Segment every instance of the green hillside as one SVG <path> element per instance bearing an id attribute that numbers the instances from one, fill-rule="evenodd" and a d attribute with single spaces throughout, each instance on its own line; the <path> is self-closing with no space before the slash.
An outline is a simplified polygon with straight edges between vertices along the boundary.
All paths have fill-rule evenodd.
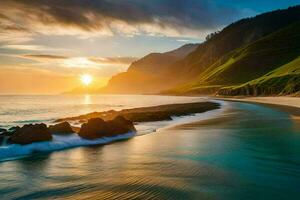
<path id="1" fill-rule="evenodd" d="M 238 86 L 234 86 L 222 88 L 217 94 L 224 95 L 279 95 L 289 95 L 293 94 L 295 95 L 299 95 L 300 89 L 300 56 L 292 61 L 270 72 L 263 76 L 243 84 Z"/>
<path id="2" fill-rule="evenodd" d="M 179 82 L 186 82 L 201 76 L 207 75 L 207 71 L 214 71 L 215 68 L 227 61 L 231 62 L 237 61 L 235 65 L 244 64 L 238 62 L 240 54 L 232 56 L 234 60 L 225 59 L 225 56 L 231 57 L 230 53 L 237 50 L 238 48 L 242 48 L 262 38 L 294 23 L 300 21 L 300 5 L 283 10 L 279 10 L 262 14 L 251 18 L 242 19 L 226 27 L 221 31 L 210 35 L 205 42 L 199 45 L 198 49 L 187 56 L 187 57 L 177 62 L 168 68 L 168 72 L 164 76 L 175 76 L 179 74 L 181 75 L 177 78 L 180 78 Z M 260 46 L 254 47 L 252 48 L 260 48 Z M 270 40 L 265 42 L 271 42 Z M 246 70 L 245 73 L 249 73 Z"/>
<path id="3" fill-rule="evenodd" d="M 209 67 L 204 70 L 196 79 L 188 83 L 168 91 L 174 93 L 213 93 L 221 89 L 218 94 L 229 95 L 245 94 L 244 85 L 251 85 L 264 82 L 265 87 L 272 82 L 274 88 L 277 82 L 276 83 L 274 77 L 282 77 L 278 81 L 283 85 L 286 83 L 287 79 L 297 81 L 298 74 L 300 66 L 297 58 L 300 54 L 300 21 L 269 35 L 255 42 L 235 50 L 222 57 Z M 284 86 L 279 86 L 278 90 L 282 91 L 284 89 L 279 89 Z M 262 92 L 258 92 L 258 94 L 264 93 Z M 254 93 L 251 91 L 250 95 Z"/>
<path id="4" fill-rule="evenodd" d="M 173 51 L 161 54 L 151 54 L 133 63 L 129 68 L 127 72 L 116 75 L 109 82 L 107 86 L 99 92 L 112 93 L 137 93 L 141 94 L 158 93 L 165 90 L 177 93 L 195 92 L 212 94 L 222 87 L 241 84 L 257 78 L 294 59 L 298 52 L 293 50 L 297 44 L 293 42 L 296 36 L 290 35 L 290 31 L 282 32 L 283 36 L 278 33 L 274 36 L 270 35 L 292 24 L 300 21 L 300 5 L 283 10 L 279 10 L 262 14 L 254 17 L 240 20 L 226 27 L 221 31 L 209 35 L 205 42 L 196 47 L 188 45 Z M 263 41 L 257 42 L 263 38 Z M 168 89 L 176 87 L 171 90 Z"/>
<path id="5" fill-rule="evenodd" d="M 121 73 L 112 77 L 107 86 L 98 91 L 104 93 L 124 93 L 145 94 L 160 93 L 185 94 L 189 93 L 204 94 L 242 95 L 247 94 L 251 95 L 266 94 L 290 94 L 297 90 L 298 78 L 298 73 L 291 73 L 289 69 L 285 74 L 280 69 L 287 65 L 285 68 L 299 67 L 293 63 L 300 56 L 300 5 L 286 9 L 273 11 L 253 17 L 240 20 L 226 27 L 221 31 L 209 35 L 203 43 L 199 45 L 186 45 L 176 50 L 164 53 L 158 53 L 150 54 L 132 63 L 127 72 Z M 265 89 L 249 91 L 243 87 L 251 87 L 258 88 L 262 87 Z M 277 83 L 279 88 L 274 89 Z"/>

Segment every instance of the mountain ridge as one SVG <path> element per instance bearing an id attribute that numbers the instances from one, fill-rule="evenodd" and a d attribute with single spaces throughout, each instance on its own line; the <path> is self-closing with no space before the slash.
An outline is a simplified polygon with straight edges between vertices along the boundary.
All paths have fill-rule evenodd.
<path id="1" fill-rule="evenodd" d="M 163 53 L 151 53 L 136 61 L 131 64 L 126 72 L 123 72 L 112 77 L 105 88 L 100 89 L 100 93 L 154 93 L 158 92 L 163 88 L 167 89 L 172 86 L 166 85 L 164 86 L 165 83 L 161 83 L 161 78 L 160 74 L 157 74 L 158 70 L 161 74 L 168 66 L 185 57 L 191 52 L 195 50 L 198 44 L 186 44 L 176 49 Z"/>
<path id="2" fill-rule="evenodd" d="M 158 93 L 171 94 L 187 94 L 191 93 L 202 94 L 229 94 L 241 85 L 261 77 L 273 70 L 291 62 L 299 55 L 298 46 L 300 42 L 298 39 L 298 32 L 287 27 L 294 25 L 298 31 L 298 22 L 300 22 L 300 5 L 286 9 L 281 9 L 261 14 L 250 18 L 242 19 L 229 25 L 222 30 L 218 32 L 210 34 L 205 41 L 189 52 L 184 47 L 165 53 L 152 53 L 135 62 L 129 67 L 128 71 L 112 77 L 107 86 L 100 91 L 103 93 L 123 93 L 146 94 Z M 277 32 L 283 33 L 286 27 L 285 35 L 280 36 Z M 180 52 L 180 56 L 174 56 L 174 52 Z M 243 95 L 239 89 L 238 94 Z M 278 37 L 273 37 L 276 33 Z M 281 44 L 286 49 L 282 49 Z M 186 54 L 182 53 L 186 50 Z"/>

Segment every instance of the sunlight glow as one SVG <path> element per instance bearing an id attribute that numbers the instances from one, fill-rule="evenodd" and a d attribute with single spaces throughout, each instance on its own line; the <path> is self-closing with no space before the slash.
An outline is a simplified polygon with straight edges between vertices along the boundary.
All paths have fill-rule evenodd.
<path id="1" fill-rule="evenodd" d="M 93 80 L 93 77 L 92 76 L 88 74 L 85 74 L 81 76 L 80 79 L 83 84 L 87 86 L 91 84 Z"/>

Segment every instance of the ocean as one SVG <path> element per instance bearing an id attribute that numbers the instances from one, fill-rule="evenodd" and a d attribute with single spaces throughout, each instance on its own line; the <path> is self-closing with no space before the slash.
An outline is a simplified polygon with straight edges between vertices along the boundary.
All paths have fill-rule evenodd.
<path id="1" fill-rule="evenodd" d="M 113 109 L 118 110 L 129 108 L 141 107 L 177 103 L 182 103 L 202 101 L 204 99 L 200 97 L 185 97 L 148 95 L 150 96 L 140 95 L 23 95 L 0 95 L 0 127 L 6 128 L 11 126 L 20 125 L 28 123 L 51 123 L 56 119 L 66 117 L 75 116 L 97 111 L 104 111 Z"/>
<path id="2" fill-rule="evenodd" d="M 130 135 L 124 136 L 123 140 L 105 145 L 101 144 L 90 146 L 81 146 L 60 151 L 37 153 L 0 162 L 0 191 L 1 199 L 149 199 L 260 199 L 284 200 L 298 199 L 300 195 L 300 135 L 299 122 L 293 121 L 287 113 L 268 107 L 256 104 L 218 101 L 222 104 L 222 109 L 193 116 L 178 118 L 170 122 L 160 122 L 141 125 L 140 130 L 144 130 L 145 126 L 154 130 L 136 136 Z M 27 105 L 35 111 L 34 117 L 30 119 L 30 111 L 22 110 L 23 116 L 27 116 L 26 121 L 42 120 L 48 122 L 58 117 L 75 115 L 70 110 L 70 106 L 75 107 L 83 113 L 97 110 L 116 109 L 181 102 L 202 101 L 206 98 L 192 97 L 136 96 L 91 97 L 99 100 L 97 104 L 95 100 L 91 105 L 96 106 L 89 110 L 85 110 L 84 105 L 78 104 L 80 97 L 76 100 L 67 100 L 76 103 L 70 104 L 53 100 L 47 105 L 45 97 L 41 99 L 30 97 L 40 106 L 51 111 L 48 117 L 46 112 L 40 112 L 31 105 Z M 6 125 L 23 122 L 15 113 L 10 120 L 0 118 Z M 48 148 L 49 144 L 44 143 L 40 146 Z M 66 97 L 50 97 L 54 99 L 63 99 Z M 69 138 L 71 143 L 77 139 Z M 26 108 L 25 104 L 17 106 Z M 60 110 L 58 105 L 64 105 Z M 14 106 L 9 106 L 12 111 Z M 36 116 L 44 116 L 42 119 Z M 106 98 L 111 100 L 102 101 Z"/>

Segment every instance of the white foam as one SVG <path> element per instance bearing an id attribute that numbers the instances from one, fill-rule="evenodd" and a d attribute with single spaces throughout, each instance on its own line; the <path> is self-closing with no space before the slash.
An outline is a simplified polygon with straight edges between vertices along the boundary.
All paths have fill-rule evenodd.
<path id="1" fill-rule="evenodd" d="M 66 149 L 81 146 L 87 146 L 94 145 L 105 144 L 120 140 L 127 139 L 134 137 L 135 132 L 129 132 L 129 133 L 112 137 L 106 137 L 98 139 L 92 140 L 87 140 L 80 137 L 76 134 L 69 135 L 63 136 L 58 135 L 54 135 L 52 141 L 42 142 L 37 142 L 26 145 L 12 144 L 0 147 L 0 161 L 12 160 L 30 155 L 34 153 L 41 152 L 49 152 Z"/>
<path id="2" fill-rule="evenodd" d="M 103 144 L 112 143 L 110 142 L 131 138 L 135 136 L 138 136 L 155 132 L 158 130 L 167 128 L 181 124 L 191 123 L 203 120 L 210 119 L 217 117 L 220 113 L 227 109 L 227 102 L 215 100 L 212 101 L 220 104 L 222 108 L 192 115 L 185 116 L 179 117 L 172 117 L 172 120 L 164 121 L 152 122 L 148 122 L 140 123 L 136 125 L 137 133 L 133 132 L 130 132 L 126 134 L 120 135 L 113 137 L 106 137 L 98 139 L 92 140 L 87 140 L 80 137 L 76 134 L 68 135 L 65 136 L 61 135 L 53 135 L 53 140 L 46 142 L 38 142 L 26 145 L 10 144 L 11 145 L 0 146 L 0 161 L 12 160 L 28 156 L 34 153 L 41 152 L 49 152 L 71 148 L 81 146 L 86 146 Z"/>

